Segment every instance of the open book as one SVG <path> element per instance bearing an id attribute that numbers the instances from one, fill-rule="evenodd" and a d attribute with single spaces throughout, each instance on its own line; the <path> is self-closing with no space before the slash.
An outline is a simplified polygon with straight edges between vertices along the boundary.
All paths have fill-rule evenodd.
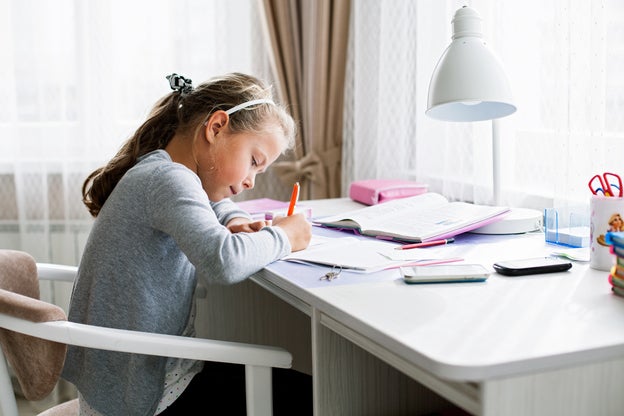
<path id="1" fill-rule="evenodd" d="M 320 225 L 332 228 L 352 229 L 363 235 L 391 239 L 396 241 L 417 242 L 451 237 L 480 227 L 500 219 L 510 210 L 506 207 L 479 205 L 462 202 L 450 202 L 442 195 L 431 192 L 407 198 L 398 199 L 377 205 L 365 207 L 354 211 L 315 220 Z"/>

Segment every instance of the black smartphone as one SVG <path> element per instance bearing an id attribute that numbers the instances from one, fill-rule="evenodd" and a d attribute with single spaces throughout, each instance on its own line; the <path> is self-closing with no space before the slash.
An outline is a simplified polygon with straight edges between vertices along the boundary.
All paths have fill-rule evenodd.
<path id="1" fill-rule="evenodd" d="M 503 275 L 512 276 L 516 276 L 547 273 L 560 272 L 568 270 L 572 267 L 572 263 L 570 261 L 558 258 L 550 257 L 539 257 L 537 258 L 532 258 L 502 261 L 493 264 L 493 267 L 496 272 Z"/>

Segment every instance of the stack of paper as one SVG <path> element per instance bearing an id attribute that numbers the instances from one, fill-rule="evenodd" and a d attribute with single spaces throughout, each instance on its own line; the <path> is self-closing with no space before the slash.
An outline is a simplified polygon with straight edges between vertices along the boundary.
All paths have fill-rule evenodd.
<path id="1" fill-rule="evenodd" d="M 369 273 L 391 268 L 396 268 L 407 265 L 426 265 L 459 261 L 463 259 L 452 256 L 448 250 L 425 249 L 395 250 L 396 245 L 373 239 L 359 239 L 355 237 L 332 238 L 328 237 L 315 236 L 307 249 L 292 253 L 282 259 L 288 261 L 308 263 L 331 266 L 358 272 Z"/>

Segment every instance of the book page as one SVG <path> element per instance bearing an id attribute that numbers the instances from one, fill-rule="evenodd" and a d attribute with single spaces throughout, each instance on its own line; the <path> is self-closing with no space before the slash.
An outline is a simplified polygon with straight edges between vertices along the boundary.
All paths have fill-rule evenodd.
<path id="1" fill-rule="evenodd" d="M 376 229 L 381 224 L 391 224 L 394 218 L 404 218 L 407 216 L 413 216 L 415 211 L 419 210 L 428 209 L 445 204 L 448 202 L 442 195 L 434 193 L 426 193 L 417 196 L 399 199 L 333 216 L 323 218 L 317 221 L 322 224 L 338 224 L 342 221 L 346 220 L 350 220 L 356 223 L 361 230 Z"/>
<path id="2" fill-rule="evenodd" d="M 425 209 L 399 213 L 395 216 L 378 222 L 373 228 L 362 229 L 362 233 L 368 233 L 372 235 L 386 235 L 405 238 L 415 236 L 421 239 L 426 239 L 461 229 L 470 225 L 479 223 L 501 213 L 501 207 L 484 206 L 461 202 L 454 202 L 432 209 Z"/>
<path id="3" fill-rule="evenodd" d="M 336 266 L 355 271 L 368 272 L 378 271 L 391 266 L 400 264 L 400 261 L 393 260 L 379 253 L 388 250 L 388 244 L 380 241 L 362 240 L 352 237 L 345 237 L 343 238 L 332 238 L 320 244 L 314 244 L 304 250 L 292 253 L 284 258 L 283 260 L 304 262 L 332 266 Z"/>

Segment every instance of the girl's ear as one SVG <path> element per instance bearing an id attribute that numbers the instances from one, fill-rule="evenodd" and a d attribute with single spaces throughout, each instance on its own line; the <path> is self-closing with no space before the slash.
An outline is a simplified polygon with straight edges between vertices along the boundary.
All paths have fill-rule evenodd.
<path id="1" fill-rule="evenodd" d="M 205 123 L 205 135 L 208 142 L 213 143 L 216 137 L 227 125 L 229 121 L 229 116 L 225 111 L 219 110 L 214 112 Z"/>

